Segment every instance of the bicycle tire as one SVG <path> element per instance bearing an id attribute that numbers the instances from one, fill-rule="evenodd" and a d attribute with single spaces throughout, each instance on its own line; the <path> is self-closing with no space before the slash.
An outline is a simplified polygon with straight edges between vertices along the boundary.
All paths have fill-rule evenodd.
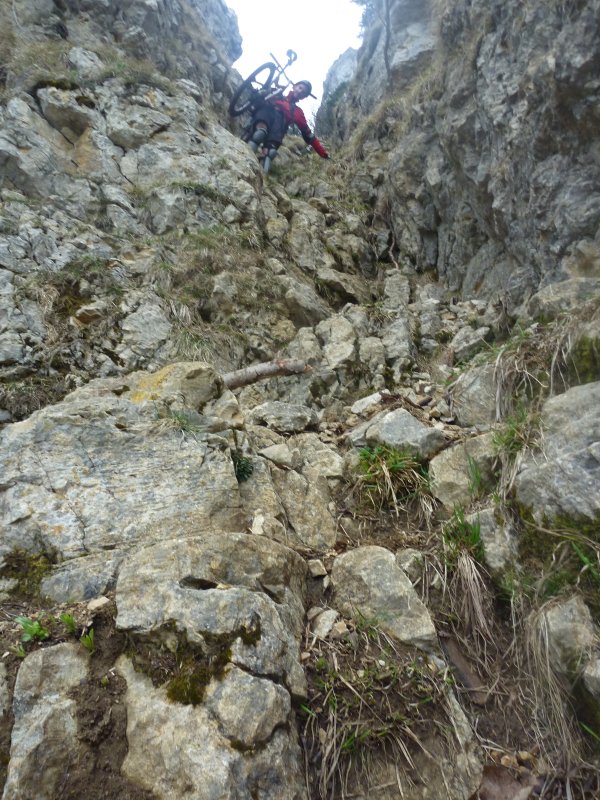
<path id="1" fill-rule="evenodd" d="M 247 77 L 234 94 L 229 105 L 229 114 L 235 117 L 249 111 L 254 107 L 252 101 L 256 92 L 269 88 L 273 79 L 277 66 L 271 62 L 266 62 L 255 70 Z M 260 78 L 262 72 L 266 74 Z"/>

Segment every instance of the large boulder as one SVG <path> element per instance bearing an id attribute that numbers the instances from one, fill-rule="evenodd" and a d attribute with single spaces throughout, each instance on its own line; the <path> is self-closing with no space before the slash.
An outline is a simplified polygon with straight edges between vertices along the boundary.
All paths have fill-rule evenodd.
<path id="1" fill-rule="evenodd" d="M 515 481 L 516 499 L 521 505 L 530 510 L 536 520 L 547 525 L 555 521 L 562 525 L 588 525 L 597 526 L 600 515 L 600 494 L 598 490 L 600 471 L 600 382 L 594 382 L 573 388 L 562 394 L 547 400 L 542 409 L 540 421 L 543 433 L 543 460 L 535 453 L 528 454 L 522 463 Z"/>
<path id="2" fill-rule="evenodd" d="M 331 575 L 334 591 L 334 606 L 346 616 L 354 617 L 358 614 L 377 625 L 387 633 L 400 641 L 431 651 L 437 648 L 437 638 L 435 628 L 426 608 L 417 595 L 408 577 L 397 563 L 394 554 L 384 548 L 376 546 L 364 546 L 348 552 L 335 559 Z"/>

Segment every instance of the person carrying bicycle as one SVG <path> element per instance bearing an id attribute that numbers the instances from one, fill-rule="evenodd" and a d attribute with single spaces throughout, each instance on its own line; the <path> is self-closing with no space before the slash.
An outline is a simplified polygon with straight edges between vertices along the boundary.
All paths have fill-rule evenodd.
<path id="1" fill-rule="evenodd" d="M 263 167 L 264 171 L 268 172 L 273 161 L 290 125 L 295 124 L 299 129 L 305 142 L 313 147 L 320 157 L 327 159 L 329 155 L 321 142 L 312 132 L 306 120 L 304 113 L 297 103 L 310 96 L 315 97 L 312 93 L 312 85 L 306 79 L 293 84 L 290 92 L 285 96 L 276 96 L 263 101 L 254 111 L 247 136 L 247 140 L 254 152 L 260 151 L 264 154 Z"/>

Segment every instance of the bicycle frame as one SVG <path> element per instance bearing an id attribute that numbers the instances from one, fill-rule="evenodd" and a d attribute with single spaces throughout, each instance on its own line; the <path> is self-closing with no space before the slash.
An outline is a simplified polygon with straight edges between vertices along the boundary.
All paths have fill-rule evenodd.
<path id="1" fill-rule="evenodd" d="M 297 60 L 297 55 L 291 48 L 287 53 L 287 62 L 283 66 L 274 55 L 270 53 L 272 61 L 267 62 L 256 69 L 239 87 L 234 94 L 229 105 L 229 114 L 235 117 L 247 112 L 252 113 L 254 106 L 253 100 L 255 96 L 260 97 L 262 102 L 282 94 L 293 82 L 286 73 L 286 69 Z"/>
<path id="2" fill-rule="evenodd" d="M 268 89 L 265 99 L 268 99 L 275 96 L 280 93 L 284 92 L 293 82 L 288 76 L 285 71 L 292 64 L 297 60 L 297 55 L 294 50 L 289 49 L 286 53 L 288 59 L 285 65 L 281 65 L 273 53 L 269 53 L 270 57 L 277 68 L 277 70 L 272 80 L 272 90 Z M 286 82 L 284 86 L 280 84 L 280 79 L 283 76 Z"/>

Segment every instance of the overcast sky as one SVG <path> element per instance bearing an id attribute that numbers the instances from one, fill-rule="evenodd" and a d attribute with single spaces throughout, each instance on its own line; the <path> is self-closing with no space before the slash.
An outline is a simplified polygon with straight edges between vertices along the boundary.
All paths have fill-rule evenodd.
<path id="1" fill-rule="evenodd" d="M 322 85 L 329 67 L 347 48 L 360 46 L 359 32 L 362 8 L 348 0 L 278 0 L 272 3 L 254 2 L 250 0 L 225 0 L 226 4 L 236 13 L 242 39 L 243 56 L 233 65 L 244 77 L 270 58 L 269 53 L 273 53 L 281 63 L 285 63 L 287 49 L 294 49 L 298 55 L 298 59 L 288 72 L 291 79 L 295 81 L 306 79 L 311 81 L 318 101 L 308 99 L 302 102 L 302 107 L 309 120 L 322 98 Z"/>

